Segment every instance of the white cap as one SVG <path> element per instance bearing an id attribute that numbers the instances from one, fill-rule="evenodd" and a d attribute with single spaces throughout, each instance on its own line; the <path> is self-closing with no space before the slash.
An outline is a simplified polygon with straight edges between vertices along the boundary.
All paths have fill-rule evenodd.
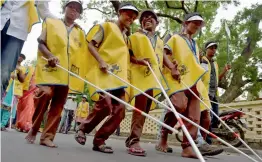
<path id="1" fill-rule="evenodd" d="M 212 43 L 208 44 L 209 45 L 205 48 L 207 49 L 212 46 L 216 45 L 217 47 L 217 43 Z"/>
<path id="2" fill-rule="evenodd" d="M 82 97 L 87 99 L 87 96 L 86 95 L 82 95 L 84 96 Z"/>
<path id="3" fill-rule="evenodd" d="M 186 20 L 187 21 L 194 21 L 198 20 L 199 21 L 203 21 L 204 22 L 203 18 L 201 16 L 197 15 L 193 16 Z"/>
<path id="4" fill-rule="evenodd" d="M 74 2 L 79 3 L 81 6 L 81 14 L 83 10 L 82 2 L 79 0 L 68 0 L 66 4 L 65 5 L 66 7 L 69 3 Z"/>
<path id="5" fill-rule="evenodd" d="M 120 11 L 121 10 L 132 10 L 138 13 L 139 13 L 138 9 L 132 5 L 126 5 L 122 7 L 118 10 Z"/>

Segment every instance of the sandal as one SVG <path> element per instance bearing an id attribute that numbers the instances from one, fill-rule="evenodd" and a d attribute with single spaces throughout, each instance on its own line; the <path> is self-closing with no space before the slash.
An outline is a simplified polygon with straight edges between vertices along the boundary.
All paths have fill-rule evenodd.
<path id="1" fill-rule="evenodd" d="M 156 145 L 155 148 L 157 151 L 167 153 L 172 153 L 173 151 L 173 149 L 172 148 L 167 146 L 167 148 L 165 149 L 161 147 L 158 145 Z"/>
<path id="2" fill-rule="evenodd" d="M 130 154 L 136 156 L 146 156 L 147 152 L 146 154 L 146 151 L 141 148 L 136 148 L 132 147 L 127 149 L 128 154 Z"/>
<path id="3" fill-rule="evenodd" d="M 94 144 L 93 149 L 95 151 L 102 152 L 103 153 L 112 154 L 114 152 L 112 148 L 112 147 L 104 145 L 96 146 Z"/>
<path id="4" fill-rule="evenodd" d="M 86 141 L 86 136 L 84 135 L 80 135 L 79 132 L 80 131 L 83 133 L 85 133 L 83 131 L 79 130 L 77 130 L 74 138 L 75 138 L 75 139 L 79 144 L 84 145 L 85 145 Z"/>

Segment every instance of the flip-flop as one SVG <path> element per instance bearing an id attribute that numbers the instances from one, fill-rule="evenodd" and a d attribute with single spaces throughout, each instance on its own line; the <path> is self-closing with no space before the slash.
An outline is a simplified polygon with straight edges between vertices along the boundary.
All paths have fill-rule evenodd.
<path id="1" fill-rule="evenodd" d="M 146 151 L 141 148 L 140 149 L 132 147 L 133 148 L 128 148 L 127 150 L 128 154 L 130 154 L 136 156 L 146 156 L 147 155 Z"/>
<path id="2" fill-rule="evenodd" d="M 75 139 L 79 144 L 84 145 L 85 145 L 86 141 L 86 137 L 84 134 L 84 136 L 79 134 L 78 132 L 82 130 L 77 130 L 74 138 L 75 138 Z M 83 139 L 81 141 L 78 139 Z"/>
<path id="3" fill-rule="evenodd" d="M 40 145 L 52 148 L 58 148 L 58 146 L 54 144 L 53 146 L 48 145 L 42 142 L 40 142 Z"/>
<path id="4" fill-rule="evenodd" d="M 112 148 L 112 147 L 104 145 L 96 146 L 94 144 L 93 149 L 95 151 L 102 152 L 103 153 L 112 154 L 114 152 Z"/>
<path id="5" fill-rule="evenodd" d="M 164 150 L 158 145 L 156 145 L 155 148 L 157 151 L 165 153 L 172 153 L 173 151 L 174 150 L 170 147 L 167 147 L 166 150 Z"/>

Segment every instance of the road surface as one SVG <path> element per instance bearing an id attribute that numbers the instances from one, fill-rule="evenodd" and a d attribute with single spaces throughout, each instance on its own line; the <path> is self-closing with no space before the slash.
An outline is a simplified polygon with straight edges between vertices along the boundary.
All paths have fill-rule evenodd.
<path id="1" fill-rule="evenodd" d="M 94 152 L 92 149 L 92 136 L 88 136 L 87 142 L 85 146 L 80 145 L 76 143 L 72 134 L 71 135 L 57 134 L 55 139 L 55 143 L 60 147 L 56 148 L 49 148 L 42 146 L 38 145 L 39 141 L 39 136 L 37 137 L 36 144 L 27 144 L 24 138 L 26 134 L 13 131 L 7 132 L 1 132 L 1 161 L 4 162 L 135 162 L 139 161 L 148 162 L 197 162 L 200 160 L 194 159 L 189 159 L 180 157 L 181 149 L 177 147 L 173 147 L 174 153 L 170 154 L 166 154 L 155 151 L 154 144 L 150 143 L 142 143 L 143 148 L 147 150 L 147 157 L 137 157 L 130 155 L 126 153 L 126 149 L 124 145 L 124 141 L 122 140 L 109 139 L 107 143 L 108 145 L 112 146 L 115 152 L 109 155 L 104 153 Z M 207 162 L 249 162 L 250 160 L 243 156 L 238 154 L 226 153 L 213 157 L 205 157 Z"/>

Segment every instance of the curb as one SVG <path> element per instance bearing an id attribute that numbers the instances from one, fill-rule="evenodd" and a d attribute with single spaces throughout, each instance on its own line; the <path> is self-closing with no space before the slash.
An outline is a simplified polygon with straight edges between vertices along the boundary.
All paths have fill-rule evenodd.
<path id="1" fill-rule="evenodd" d="M 144 143 L 153 143 L 151 144 L 157 143 L 157 140 L 151 139 L 145 139 L 141 138 L 140 141 Z M 232 153 L 241 154 L 237 152 L 233 149 L 228 147 L 226 147 L 224 146 L 223 148 L 225 152 L 230 153 Z M 238 147 L 239 150 L 249 155 L 253 155 L 253 154 L 249 149 L 245 148 Z M 123 140 L 125 141 L 127 138 L 128 137 L 118 136 L 113 135 L 109 137 L 112 139 Z M 180 143 L 178 142 L 176 142 L 168 141 L 169 145 L 173 146 L 180 147 Z M 252 149 L 260 156 L 262 156 L 262 150 Z"/>

